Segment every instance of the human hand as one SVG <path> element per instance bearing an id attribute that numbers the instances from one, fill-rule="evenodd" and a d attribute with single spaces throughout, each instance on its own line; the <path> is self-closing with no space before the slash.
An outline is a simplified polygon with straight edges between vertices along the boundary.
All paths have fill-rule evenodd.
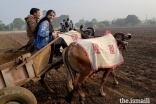
<path id="1" fill-rule="evenodd" d="M 58 37 L 58 34 L 55 32 L 53 32 L 52 35 L 54 38 L 54 39 Z"/>

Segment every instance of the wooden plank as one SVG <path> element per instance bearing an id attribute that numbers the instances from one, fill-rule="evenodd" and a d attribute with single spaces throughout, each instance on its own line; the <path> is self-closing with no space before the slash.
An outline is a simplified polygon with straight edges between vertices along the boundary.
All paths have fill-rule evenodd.
<path id="1" fill-rule="evenodd" d="M 5 86 L 6 88 L 6 85 L 3 78 L 1 71 L 0 72 L 0 89 L 4 88 Z"/>
<path id="2" fill-rule="evenodd" d="M 30 60 L 29 62 L 25 64 L 26 68 L 26 69 L 28 73 L 29 78 L 34 78 L 35 76 L 35 70 L 33 66 L 33 60 Z"/>
<path id="3" fill-rule="evenodd" d="M 33 58 L 33 64 L 36 74 L 37 75 L 45 69 L 48 64 L 50 56 L 51 50 L 51 46 L 48 47 L 47 47 L 43 50 L 41 50 L 43 51 L 39 53 L 34 57 Z"/>
<path id="4" fill-rule="evenodd" d="M 14 68 L 15 69 L 7 68 L 3 70 L 2 69 L 2 74 L 7 87 L 15 84 L 19 82 L 28 78 L 28 75 L 26 71 L 26 69 L 24 66 L 17 69 L 17 70 Z"/>
<path id="5" fill-rule="evenodd" d="M 12 84 L 13 84 L 14 81 L 10 73 L 10 68 L 6 68 L 2 70 L 1 69 L 3 77 L 7 87 Z"/>

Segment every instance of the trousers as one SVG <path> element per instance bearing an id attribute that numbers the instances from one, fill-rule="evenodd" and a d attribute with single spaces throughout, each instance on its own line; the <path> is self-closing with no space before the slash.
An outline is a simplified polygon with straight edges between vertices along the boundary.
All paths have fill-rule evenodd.
<path id="1" fill-rule="evenodd" d="M 61 37 L 59 37 L 55 44 L 55 46 L 54 55 L 55 53 L 57 57 L 58 56 L 62 54 L 60 51 L 60 47 L 64 48 L 63 49 L 67 47 L 68 46 L 64 39 Z"/>

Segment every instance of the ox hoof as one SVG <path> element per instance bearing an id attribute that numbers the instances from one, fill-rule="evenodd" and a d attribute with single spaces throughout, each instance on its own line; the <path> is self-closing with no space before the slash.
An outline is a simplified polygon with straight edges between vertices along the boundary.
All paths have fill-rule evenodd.
<path id="1" fill-rule="evenodd" d="M 114 81 L 114 85 L 118 85 L 119 84 L 117 80 L 115 83 Z"/>
<path id="2" fill-rule="evenodd" d="M 102 92 L 101 91 L 100 96 L 105 97 L 106 95 L 106 93 Z"/>
<path id="3" fill-rule="evenodd" d="M 83 100 L 82 101 L 81 99 L 80 104 L 85 104 Z"/>
<path id="4" fill-rule="evenodd" d="M 85 97 L 80 97 L 81 99 L 79 100 L 85 101 L 86 100 Z"/>
<path id="5" fill-rule="evenodd" d="M 74 89 L 68 89 L 68 92 L 70 92 Z"/>
<path id="6" fill-rule="evenodd" d="M 69 92 L 73 91 L 73 88 L 69 87 L 67 87 L 67 91 Z"/>
<path id="7" fill-rule="evenodd" d="M 80 100 L 80 104 L 85 104 L 84 101 L 86 100 L 85 97 L 80 97 L 79 102 Z"/>

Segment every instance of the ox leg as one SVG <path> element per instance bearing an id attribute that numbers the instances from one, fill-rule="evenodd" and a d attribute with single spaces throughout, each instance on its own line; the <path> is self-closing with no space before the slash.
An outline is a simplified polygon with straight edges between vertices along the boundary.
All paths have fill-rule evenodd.
<path id="1" fill-rule="evenodd" d="M 90 78 L 94 78 L 100 70 L 95 71 L 97 72 L 92 72 L 89 76 Z"/>
<path id="2" fill-rule="evenodd" d="M 96 73 L 92 72 L 89 76 L 90 78 L 94 78 L 96 75 Z"/>
<path id="3" fill-rule="evenodd" d="M 67 81 L 67 86 L 68 92 L 71 92 L 74 88 L 72 79 L 70 74 L 68 70 L 67 73 L 67 78 L 68 76 Z M 74 78 L 75 80 L 76 72 L 72 71 L 71 71 Z"/>
<path id="4" fill-rule="evenodd" d="M 90 74 L 92 72 L 87 72 L 89 73 L 85 75 L 81 74 L 79 76 L 76 81 L 76 88 L 80 96 L 80 103 L 83 104 L 84 104 L 85 99 L 85 95 L 81 88 L 81 85 L 84 81 Z"/>
<path id="5" fill-rule="evenodd" d="M 102 96 L 106 96 L 106 93 L 104 93 L 103 88 L 105 82 L 107 77 L 112 70 L 113 69 L 106 69 L 101 80 L 100 91 L 100 95 Z"/>
<path id="6" fill-rule="evenodd" d="M 111 74 L 114 80 L 114 84 L 117 85 L 118 85 L 118 81 L 116 79 L 114 71 L 115 68 L 113 68 L 111 72 Z"/>
<path id="7" fill-rule="evenodd" d="M 46 73 L 42 75 L 40 80 L 39 81 L 44 88 L 48 91 L 52 93 L 53 92 L 55 92 L 53 90 L 49 88 L 45 81 L 45 75 Z"/>
<path id="8" fill-rule="evenodd" d="M 75 87 L 75 82 L 76 72 L 72 70 L 71 69 L 71 74 L 70 75 L 69 70 L 67 70 L 67 88 L 68 94 L 65 98 L 65 99 L 68 103 L 72 103 L 73 96 L 76 90 Z M 74 83 L 71 76 L 72 73 L 72 75 L 74 78 Z"/>

